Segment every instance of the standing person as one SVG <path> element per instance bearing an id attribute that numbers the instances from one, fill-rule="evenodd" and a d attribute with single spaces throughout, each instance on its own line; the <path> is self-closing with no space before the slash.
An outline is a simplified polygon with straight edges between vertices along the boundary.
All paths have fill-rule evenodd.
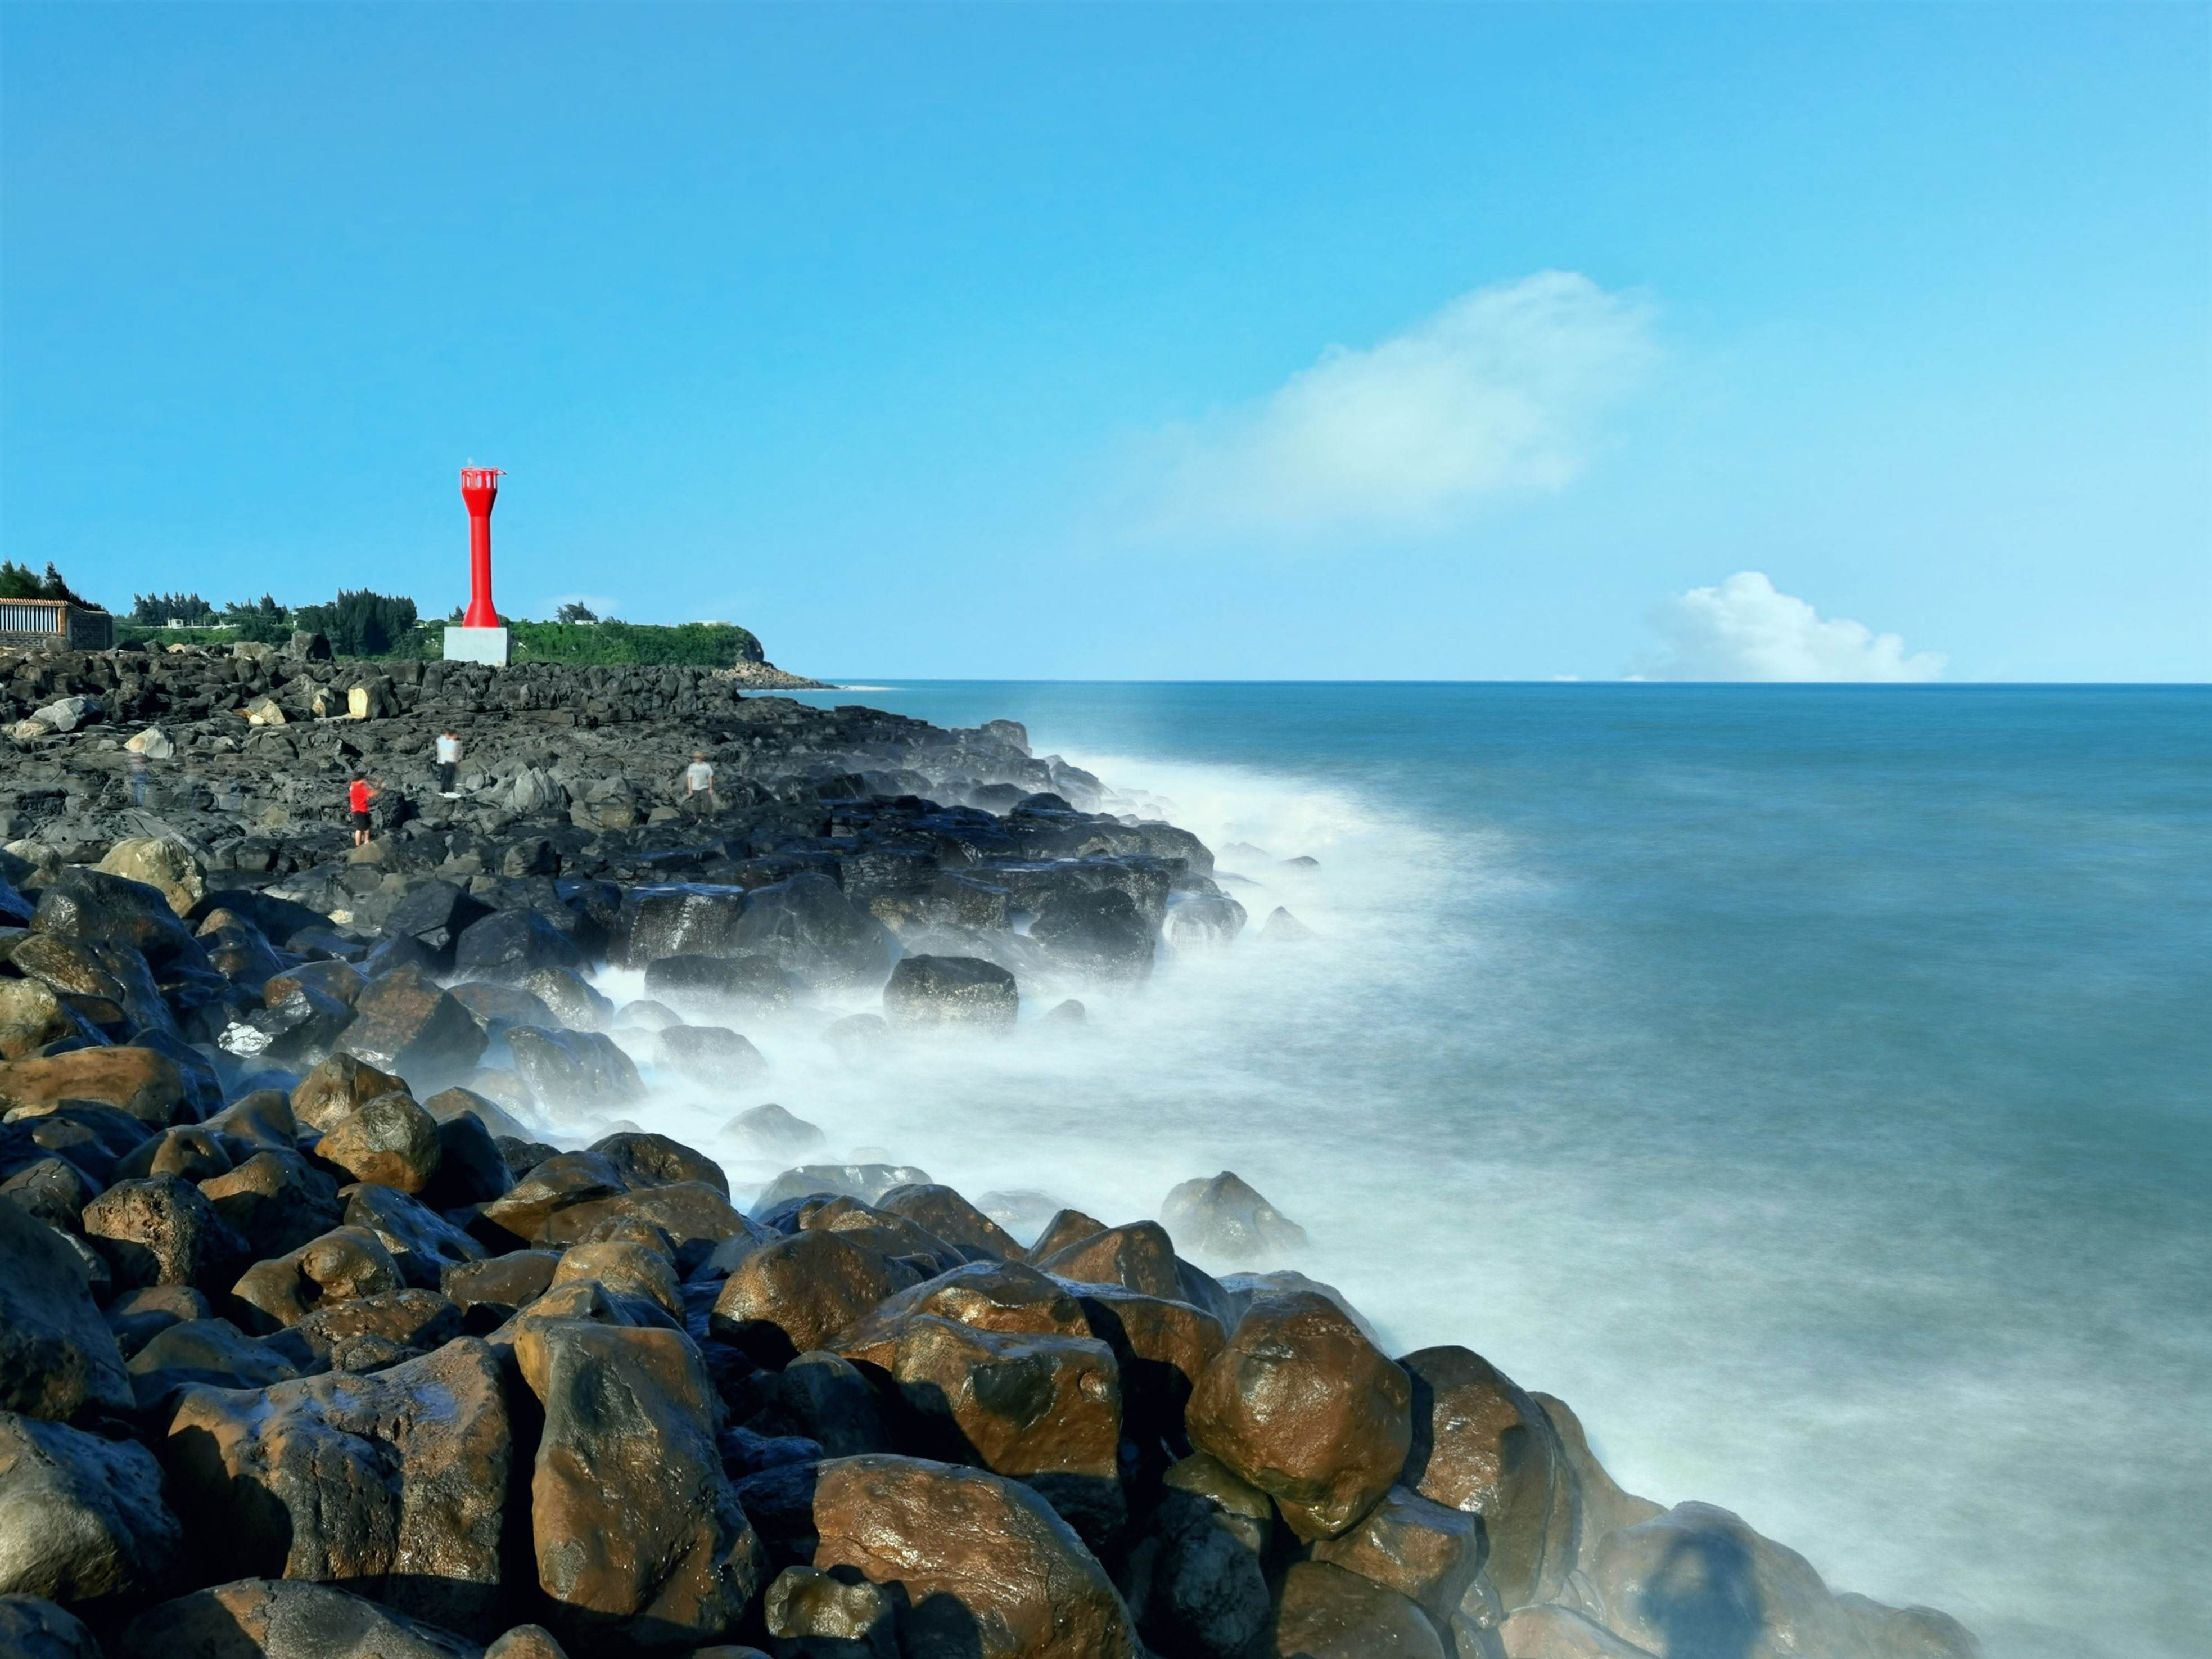
<path id="1" fill-rule="evenodd" d="M 354 845 L 357 847 L 368 845 L 371 839 L 370 801 L 380 792 L 371 786 L 365 777 L 358 775 L 352 780 L 349 792 L 349 801 L 354 835 Z"/>
<path id="2" fill-rule="evenodd" d="M 719 810 L 714 786 L 714 772 L 704 751 L 696 751 L 684 775 L 686 786 L 685 804 L 687 810 L 694 811 Z"/>
<path id="3" fill-rule="evenodd" d="M 438 787 L 442 797 L 448 799 L 459 799 L 455 785 L 458 764 L 462 757 L 462 744 L 456 732 L 447 727 L 436 739 L 436 758 L 438 771 Z"/>

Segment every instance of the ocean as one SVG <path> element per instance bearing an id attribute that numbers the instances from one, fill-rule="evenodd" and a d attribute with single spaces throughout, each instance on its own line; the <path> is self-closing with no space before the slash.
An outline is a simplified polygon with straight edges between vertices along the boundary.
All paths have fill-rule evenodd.
<path id="1" fill-rule="evenodd" d="M 676 1133 L 769 1097 L 827 1129 L 834 1150 L 889 1155 L 968 1191 L 1035 1188 L 1114 1222 L 1153 1214 L 1176 1182 L 1232 1168 L 1311 1233 L 1301 1270 L 1340 1287 L 1399 1350 L 1459 1341 L 1577 1409 L 1614 1477 L 1649 1498 L 1717 1502 L 1808 1557 L 1832 1587 L 1945 1608 L 1978 1632 L 1992 1659 L 2198 1659 L 2212 1648 L 2212 691 L 2190 688 L 1765 687 L 1617 684 L 1139 684 L 912 682 L 824 695 L 958 726 L 1000 716 L 1219 848 L 1255 925 L 1229 950 L 1165 958 L 1145 990 L 1090 997 L 1086 1027 L 925 1052 L 890 1076 L 849 1072 L 803 1032 L 766 1037 L 773 1084 L 742 1098 L 659 1108 Z M 1318 935 L 1294 946 L 1255 937 L 1279 904 Z"/>

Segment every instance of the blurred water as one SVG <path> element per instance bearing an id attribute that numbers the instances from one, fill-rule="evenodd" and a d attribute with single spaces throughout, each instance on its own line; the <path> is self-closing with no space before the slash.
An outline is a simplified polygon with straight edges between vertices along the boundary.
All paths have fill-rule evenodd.
<path id="1" fill-rule="evenodd" d="M 1836 1587 L 1946 1607 L 1978 1629 L 1994 1659 L 2181 1659 L 2212 1650 L 2201 1587 L 2212 1577 L 2212 1271 L 2205 1246 L 2212 1167 L 2212 695 L 2197 689 L 928 684 L 810 698 L 867 702 L 953 725 L 1004 716 L 1206 837 L 1322 860 L 1310 875 L 1233 857 L 1255 923 L 1284 903 L 1322 937 L 1167 961 L 1143 994 L 1096 997 L 1085 1030 L 924 1048 L 872 1075 L 835 1064 L 809 1022 L 752 1033 L 776 1066 L 769 1086 L 711 1100 L 672 1090 L 651 1109 L 657 1125 L 708 1141 L 733 1109 L 772 1098 L 827 1128 L 835 1151 L 873 1146 L 969 1191 L 1037 1187 L 1114 1222 L 1153 1213 L 1174 1182 L 1233 1167 L 1314 1234 L 1303 1269 L 1339 1285 L 1402 1346 L 1458 1340 L 1577 1407 L 1619 1480 L 1651 1498 L 1717 1501 L 1808 1555 Z"/>

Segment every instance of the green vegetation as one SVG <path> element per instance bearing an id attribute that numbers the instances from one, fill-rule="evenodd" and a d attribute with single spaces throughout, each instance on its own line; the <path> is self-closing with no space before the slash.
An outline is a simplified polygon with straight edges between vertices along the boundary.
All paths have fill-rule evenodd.
<path id="1" fill-rule="evenodd" d="M 27 566 L 6 561 L 0 562 L 0 599 L 41 599 L 59 600 L 89 608 L 90 603 L 69 586 L 52 562 L 47 563 L 43 579 Z"/>
<path id="2" fill-rule="evenodd" d="M 444 628 L 462 619 L 459 606 L 445 620 L 422 620 L 413 599 L 359 590 L 340 592 L 330 603 L 289 609 L 266 592 L 255 601 L 233 601 L 218 611 L 198 592 L 136 594 L 128 611 L 117 613 L 116 643 L 158 648 L 174 644 L 221 646 L 246 641 L 281 645 L 297 629 L 324 634 L 337 657 L 425 661 L 442 657 Z M 534 622 L 504 617 L 516 662 L 725 667 L 765 660 L 760 641 L 748 629 L 721 622 L 659 626 L 598 618 L 580 602 L 562 605 L 553 622 Z M 51 563 L 42 578 L 26 566 L 0 562 L 0 598 L 46 598 L 90 605 L 71 589 Z M 174 629 L 165 625 L 173 617 L 188 624 Z"/>
<path id="3" fill-rule="evenodd" d="M 611 621 L 592 623 L 546 623 L 509 621 L 514 660 L 603 665 L 638 664 L 724 667 L 764 659 L 760 643 L 749 629 L 726 623 L 691 623 L 671 626 L 641 624 Z"/>

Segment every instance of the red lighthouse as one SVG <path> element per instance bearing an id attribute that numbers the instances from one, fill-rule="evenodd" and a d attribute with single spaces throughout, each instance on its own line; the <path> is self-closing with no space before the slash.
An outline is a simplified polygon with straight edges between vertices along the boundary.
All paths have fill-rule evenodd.
<path id="1" fill-rule="evenodd" d="M 507 629 L 501 625 L 493 599 L 489 521 L 502 472 L 500 469 L 465 467 L 460 472 L 461 492 L 471 521 L 471 598 L 461 624 L 447 626 L 444 637 L 445 658 L 505 665 L 510 659 Z"/>
<path id="2" fill-rule="evenodd" d="M 460 474 L 462 495 L 471 519 L 471 599 L 463 623 L 468 628 L 497 628 L 500 623 L 493 603 L 490 549 L 490 517 L 497 495 L 501 469 L 464 468 Z"/>

